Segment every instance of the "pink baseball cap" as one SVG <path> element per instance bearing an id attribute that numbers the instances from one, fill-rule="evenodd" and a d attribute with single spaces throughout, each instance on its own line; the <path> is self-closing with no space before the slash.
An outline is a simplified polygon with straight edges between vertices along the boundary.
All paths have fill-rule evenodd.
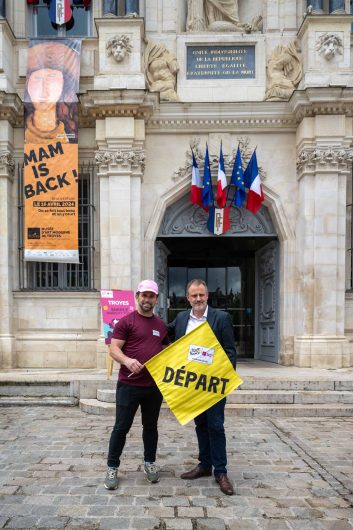
<path id="1" fill-rule="evenodd" d="M 147 292 L 151 292 L 157 295 L 158 295 L 158 286 L 156 282 L 152 280 L 148 280 L 148 279 L 140 282 L 137 288 L 137 292 L 142 292 L 140 293 Z"/>

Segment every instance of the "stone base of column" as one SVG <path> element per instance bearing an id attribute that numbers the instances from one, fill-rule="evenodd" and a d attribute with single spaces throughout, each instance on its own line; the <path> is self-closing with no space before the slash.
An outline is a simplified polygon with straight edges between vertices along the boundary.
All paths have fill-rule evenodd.
<path id="1" fill-rule="evenodd" d="M 97 369 L 106 369 L 107 367 L 108 351 L 108 347 L 105 343 L 104 338 L 102 335 L 97 341 L 97 358 L 96 356 L 97 362 Z"/>
<path id="2" fill-rule="evenodd" d="M 0 369 L 7 369 L 16 368 L 16 341 L 15 337 L 11 335 L 4 334 L 0 336 Z"/>
<path id="3" fill-rule="evenodd" d="M 305 336 L 296 337 L 294 341 L 294 365 L 299 367 L 322 368 L 332 368 L 336 369 L 351 366 L 350 358 L 349 341 L 345 336 L 333 336 L 309 335 Z"/>
<path id="4" fill-rule="evenodd" d="M 293 366 L 294 364 L 294 337 L 292 336 L 282 336 L 281 339 L 280 355 L 279 360 L 279 364 L 286 366 Z"/>

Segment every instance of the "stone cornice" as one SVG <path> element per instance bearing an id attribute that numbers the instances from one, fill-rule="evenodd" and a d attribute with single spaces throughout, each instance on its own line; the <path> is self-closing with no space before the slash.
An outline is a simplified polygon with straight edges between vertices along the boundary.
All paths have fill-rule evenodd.
<path id="1" fill-rule="evenodd" d="M 9 94 L 0 90 L 0 119 L 9 121 L 10 124 L 14 127 L 23 125 L 23 104 L 20 98 L 17 94 Z"/>
<path id="2" fill-rule="evenodd" d="M 100 150 L 95 153 L 95 162 L 101 173 L 109 173 L 109 168 L 118 168 L 132 173 L 139 172 L 143 175 L 145 168 L 145 151 L 142 149 L 128 149 L 124 150 L 119 150 L 115 151 L 107 150 Z"/>
<path id="3" fill-rule="evenodd" d="M 312 146 L 314 147 L 305 147 L 299 152 L 297 160 L 297 166 L 298 172 L 302 172 L 306 170 L 329 169 L 333 167 L 337 168 L 337 166 L 344 171 L 352 164 L 353 158 L 353 149 L 350 148 L 330 147 L 331 146 L 323 147 Z"/>
<path id="4" fill-rule="evenodd" d="M 322 26 L 322 23 L 330 24 L 331 28 L 330 31 L 334 31 L 343 24 L 348 24 L 352 23 L 353 19 L 352 14 L 343 13 L 341 14 L 316 14 L 307 14 L 304 18 L 300 27 L 298 31 L 298 37 L 302 38 L 305 32 L 310 25 L 315 26 Z"/>
<path id="5" fill-rule="evenodd" d="M 203 129 L 207 131 L 211 130 L 228 130 L 232 131 L 236 128 L 237 132 L 251 129 L 268 130 L 277 129 L 283 131 L 295 131 L 297 123 L 287 102 L 262 102 L 222 103 L 161 103 L 159 107 L 147 121 L 146 127 L 149 132 L 164 130 L 172 132 L 176 130 L 180 132 L 199 132 Z"/>
<path id="6" fill-rule="evenodd" d="M 145 120 L 149 118 L 158 105 L 159 99 L 157 94 L 151 94 L 143 90 L 112 89 L 108 91 L 102 90 L 89 90 L 87 93 L 80 95 L 79 99 L 81 106 L 81 113 L 84 118 L 91 119 L 92 126 L 95 126 L 95 120 L 107 117 L 132 117 Z"/>
<path id="7" fill-rule="evenodd" d="M 294 92 L 289 102 L 289 105 L 298 123 L 305 117 L 312 117 L 318 115 L 340 115 L 353 116 L 353 88 L 329 87 L 318 87 L 316 88 L 309 88 Z"/>

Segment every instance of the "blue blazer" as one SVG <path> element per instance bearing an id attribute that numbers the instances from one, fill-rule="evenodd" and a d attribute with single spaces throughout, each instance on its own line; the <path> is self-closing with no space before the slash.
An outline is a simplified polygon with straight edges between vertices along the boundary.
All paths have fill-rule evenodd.
<path id="1" fill-rule="evenodd" d="M 207 321 L 217 338 L 217 339 L 227 354 L 234 368 L 236 367 L 236 353 L 232 323 L 230 316 L 227 312 L 215 309 L 209 306 L 208 307 Z M 178 314 L 174 321 L 168 324 L 168 333 L 171 340 L 175 341 L 185 335 L 186 330 L 191 310 L 183 311 Z"/>

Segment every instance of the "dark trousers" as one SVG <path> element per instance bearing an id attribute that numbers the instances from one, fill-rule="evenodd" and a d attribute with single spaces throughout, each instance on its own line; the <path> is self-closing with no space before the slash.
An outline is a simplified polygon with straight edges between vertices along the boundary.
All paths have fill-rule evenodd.
<path id="1" fill-rule="evenodd" d="M 139 406 L 141 407 L 142 422 L 143 430 L 142 434 L 144 449 L 144 460 L 148 462 L 155 462 L 158 439 L 158 435 L 157 424 L 162 401 L 162 395 L 157 387 L 139 387 L 118 383 L 116 391 L 116 421 L 110 438 L 108 458 L 107 463 L 109 467 L 119 467 L 120 463 L 120 458 L 126 441 L 126 437 L 132 425 L 136 413 Z"/>
<path id="2" fill-rule="evenodd" d="M 199 449 L 199 456 L 200 466 L 205 469 L 210 469 L 214 468 L 214 475 L 216 476 L 220 474 L 227 473 L 226 467 L 227 463 L 226 448 L 226 440 L 224 426 L 224 412 L 226 400 L 225 398 L 195 418 L 195 423 Z"/>

